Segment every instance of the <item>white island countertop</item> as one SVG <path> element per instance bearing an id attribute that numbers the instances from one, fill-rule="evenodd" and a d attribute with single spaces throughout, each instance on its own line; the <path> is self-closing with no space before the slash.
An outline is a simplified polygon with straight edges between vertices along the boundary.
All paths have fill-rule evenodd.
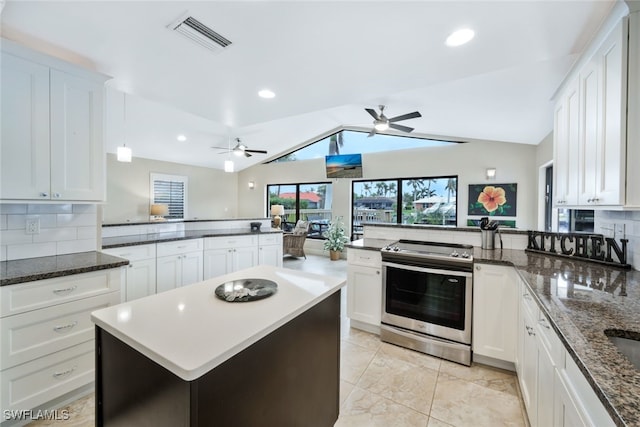
<path id="1" fill-rule="evenodd" d="M 339 290 L 347 282 L 343 278 L 319 275 L 293 270 L 268 266 L 258 266 L 129 302 L 95 311 L 90 315 L 95 324 L 184 380 L 189 381 L 195 380 Z M 271 280 L 277 283 L 278 289 L 276 294 L 265 299 L 248 302 L 226 302 L 216 297 L 214 291 L 218 285 L 229 281 L 256 278 Z"/>

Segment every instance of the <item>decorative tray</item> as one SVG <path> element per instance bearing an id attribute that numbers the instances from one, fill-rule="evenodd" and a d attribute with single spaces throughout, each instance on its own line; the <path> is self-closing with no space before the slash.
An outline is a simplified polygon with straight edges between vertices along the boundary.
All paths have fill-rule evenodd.
<path id="1" fill-rule="evenodd" d="M 255 301 L 269 297 L 277 292 L 277 284 L 271 280 L 252 278 L 250 279 L 244 279 L 226 282 L 218 286 L 215 290 L 215 295 L 219 298 L 228 302 L 242 302 Z"/>

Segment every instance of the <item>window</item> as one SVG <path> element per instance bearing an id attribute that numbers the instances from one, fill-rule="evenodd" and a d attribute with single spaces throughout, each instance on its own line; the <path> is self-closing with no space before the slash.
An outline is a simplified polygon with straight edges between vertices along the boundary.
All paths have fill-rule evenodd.
<path id="1" fill-rule="evenodd" d="M 187 215 L 186 201 L 188 177 L 182 176 L 150 173 L 150 184 L 151 194 L 150 196 L 151 204 L 164 204 L 168 206 L 168 214 L 163 218 L 168 219 L 185 219 Z"/>
<path id="2" fill-rule="evenodd" d="M 387 151 L 407 149 L 444 146 L 459 143 L 455 142 L 429 139 L 414 137 L 377 134 L 368 138 L 368 132 L 349 130 L 344 130 L 323 138 L 304 147 L 271 161 L 274 162 L 282 162 L 323 158 L 327 155 L 383 152 Z"/>
<path id="3" fill-rule="evenodd" d="M 285 209 L 285 214 L 282 218 L 281 228 L 285 231 L 290 231 L 294 228 L 297 221 L 302 220 L 309 221 L 309 230 L 308 237 L 317 238 L 323 238 L 322 234 L 327 228 L 332 216 L 331 212 L 332 206 L 332 183 L 319 183 L 291 184 L 276 184 L 267 186 L 268 201 L 267 202 L 267 216 L 270 216 L 270 210 L 271 206 L 276 204 L 283 205 Z"/>
<path id="4" fill-rule="evenodd" d="M 356 236 L 362 234 L 362 223 L 370 222 L 379 223 L 408 224 L 457 225 L 457 176 L 448 176 L 444 177 L 406 178 L 389 180 L 365 181 L 352 181 L 352 233 Z"/>

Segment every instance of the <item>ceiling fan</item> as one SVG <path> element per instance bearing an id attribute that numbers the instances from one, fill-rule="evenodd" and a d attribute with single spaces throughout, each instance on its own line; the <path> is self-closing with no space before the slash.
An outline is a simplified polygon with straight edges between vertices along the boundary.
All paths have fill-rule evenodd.
<path id="1" fill-rule="evenodd" d="M 385 105 L 379 105 L 380 114 L 378 114 L 375 110 L 368 108 L 364 108 L 374 119 L 374 127 L 368 135 L 369 138 L 379 132 L 384 131 L 390 128 L 404 132 L 412 132 L 415 128 L 397 124 L 395 122 L 422 117 L 418 111 L 401 115 L 391 118 L 387 118 L 384 114 Z"/>
<path id="2" fill-rule="evenodd" d="M 235 138 L 236 144 L 234 148 L 228 147 L 210 147 L 215 148 L 226 150 L 217 154 L 232 153 L 237 156 L 241 156 L 250 157 L 254 154 L 267 154 L 267 150 L 254 150 L 250 149 L 245 145 L 241 142 L 240 138 Z"/>

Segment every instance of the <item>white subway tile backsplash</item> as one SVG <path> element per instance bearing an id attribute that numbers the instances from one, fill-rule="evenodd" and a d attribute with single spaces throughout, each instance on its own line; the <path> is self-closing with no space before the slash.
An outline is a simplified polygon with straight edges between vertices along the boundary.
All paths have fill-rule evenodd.
<path id="1" fill-rule="evenodd" d="M 47 242 L 45 243 L 37 243 L 10 245 L 7 246 L 7 260 L 12 260 L 56 255 L 56 242 Z"/>
<path id="2" fill-rule="evenodd" d="M 57 227 L 82 226 L 97 226 L 97 219 L 95 214 L 57 214 Z"/>
<path id="3" fill-rule="evenodd" d="M 94 239 L 90 239 L 67 241 L 61 241 L 57 242 L 57 255 L 75 253 L 81 252 L 94 251 L 98 250 L 97 238 L 92 238 Z"/>
<path id="4" fill-rule="evenodd" d="M 65 241 L 74 240 L 78 239 L 78 233 L 76 227 L 67 227 L 63 228 L 41 229 L 41 232 L 33 235 L 33 243 L 48 242 Z"/>
<path id="5" fill-rule="evenodd" d="M 0 204 L 0 260 L 11 260 L 99 250 L 98 237 L 97 207 L 95 204 L 82 205 L 44 203 L 40 204 Z M 36 234 L 26 234 L 26 222 L 28 218 L 40 219 L 40 232 Z"/>
<path id="6" fill-rule="evenodd" d="M 3 214 L 26 214 L 27 212 L 27 205 L 25 204 L 0 204 L 0 213 Z"/>
<path id="7" fill-rule="evenodd" d="M 27 207 L 27 214 L 65 214 L 72 213 L 73 205 L 69 204 L 29 204 Z"/>

